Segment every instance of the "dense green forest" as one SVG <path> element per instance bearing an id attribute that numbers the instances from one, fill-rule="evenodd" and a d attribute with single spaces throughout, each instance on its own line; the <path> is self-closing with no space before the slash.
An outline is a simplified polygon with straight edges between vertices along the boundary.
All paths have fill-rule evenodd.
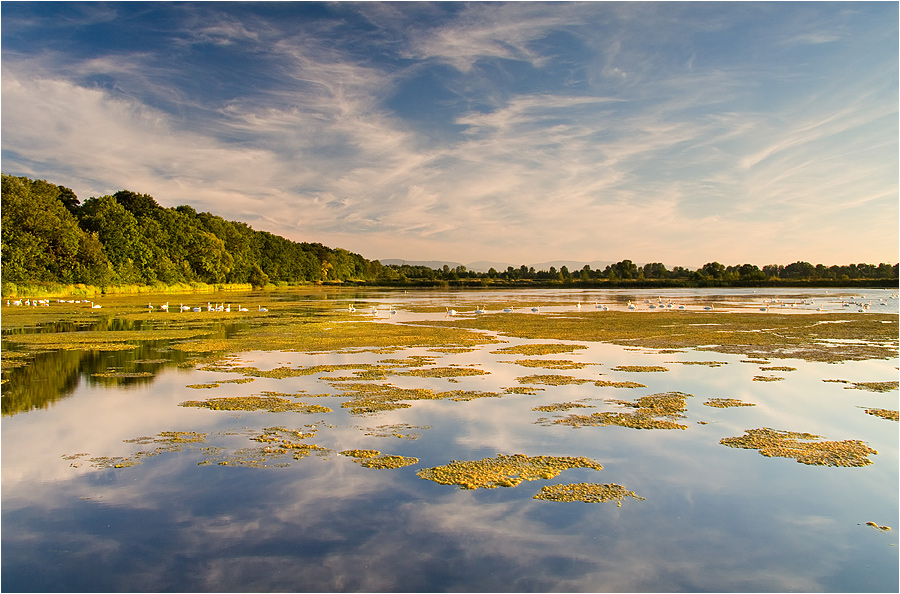
<path id="1" fill-rule="evenodd" d="M 82 205 L 72 190 L 45 181 L 4 175 L 2 179 L 2 278 L 4 285 L 45 283 L 82 284 L 98 286 L 119 285 L 167 285 L 185 283 L 265 285 L 269 283 L 295 283 L 325 281 L 372 280 L 381 276 L 381 265 L 346 250 L 329 248 L 317 243 L 297 243 L 264 231 L 255 231 L 245 223 L 228 221 L 209 213 L 199 213 L 189 206 L 163 208 L 151 196 L 123 190 L 112 195 L 88 198 Z"/>
<path id="2" fill-rule="evenodd" d="M 340 248 L 330 248 L 318 243 L 299 243 L 208 213 L 199 213 L 188 205 L 164 209 L 151 196 L 126 190 L 80 202 L 72 190 L 49 182 L 2 174 L 2 271 L 3 295 L 15 295 L 17 287 L 55 284 L 106 287 L 129 285 L 156 287 L 178 285 L 275 285 L 324 282 L 352 282 L 387 285 L 507 286 L 574 285 L 585 287 L 631 286 L 755 286 L 788 284 L 895 286 L 898 278 L 898 264 L 814 265 L 806 262 L 758 267 L 752 264 L 728 266 L 713 261 L 696 270 L 653 263 L 640 266 L 626 259 L 599 270 L 586 266 L 572 272 L 565 267 L 536 271 L 532 266 L 510 267 L 503 271 L 474 272 L 462 266 L 433 269 L 423 266 L 385 265 Z"/>

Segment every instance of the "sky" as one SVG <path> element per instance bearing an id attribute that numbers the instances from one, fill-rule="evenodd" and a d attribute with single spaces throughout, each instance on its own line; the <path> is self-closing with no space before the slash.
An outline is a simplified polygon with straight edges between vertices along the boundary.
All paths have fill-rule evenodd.
<path id="1" fill-rule="evenodd" d="M 3 2 L 0 6 L 2 171 L 69 187 L 83 200 L 125 189 L 151 195 L 165 208 L 183 204 L 292 239 L 348 249 L 367 258 L 527 264 L 554 260 L 662 262 L 668 266 L 813 263 L 897 263 L 899 248 L 898 2 L 335 2 Z"/>

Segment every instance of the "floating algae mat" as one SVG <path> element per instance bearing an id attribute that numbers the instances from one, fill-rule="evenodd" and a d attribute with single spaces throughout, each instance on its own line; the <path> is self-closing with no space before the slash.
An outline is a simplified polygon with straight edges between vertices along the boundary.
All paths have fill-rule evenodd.
<path id="1" fill-rule="evenodd" d="M 645 396 L 633 401 L 615 400 L 611 399 L 606 401 L 635 409 L 631 413 L 615 412 L 597 412 L 590 415 L 572 415 L 550 421 L 542 418 L 538 423 L 549 425 L 568 425 L 574 427 L 597 426 L 609 426 L 613 425 L 639 429 L 687 429 L 687 426 L 672 421 L 683 416 L 682 412 L 686 410 L 686 398 L 692 395 L 678 392 L 672 392 Z"/>
<path id="2" fill-rule="evenodd" d="M 803 291 L 782 288 L 805 312 L 757 314 L 765 289 L 658 290 L 688 311 L 625 312 L 627 301 L 656 303 L 656 289 L 601 289 L 562 285 L 555 289 L 380 288 L 327 282 L 313 288 L 270 286 L 239 299 L 215 288 L 201 300 L 229 301 L 269 312 L 160 314 L 146 309 L 173 297 L 104 298 L 102 310 L 44 324 L 37 309 L 25 328 L 3 310 L 3 586 L 10 591 L 66 591 L 74 583 L 89 591 L 175 590 L 458 591 L 554 590 L 707 591 L 898 591 L 897 526 L 897 314 L 875 301 L 866 313 L 841 309 L 838 294 L 815 289 L 816 304 L 800 305 Z M 743 430 L 766 426 L 809 431 L 761 436 Z M 348 302 L 364 313 L 376 305 L 379 314 L 348 315 Z M 610 312 L 578 307 L 596 301 L 609 304 Z M 753 382 L 754 375 L 785 377 L 773 383 Z M 463 313 L 445 317 L 445 305 Z"/>
<path id="3" fill-rule="evenodd" d="M 878 408 L 868 408 L 864 410 L 868 414 L 879 417 L 884 419 L 896 421 L 900 421 L 900 411 Z"/>
<path id="4" fill-rule="evenodd" d="M 736 448 L 757 449 L 763 456 L 794 458 L 801 463 L 810 465 L 858 467 L 873 464 L 868 455 L 879 453 L 858 440 L 828 441 L 819 441 L 821 436 L 810 434 L 762 428 L 745 430 L 745 436 L 725 438 L 720 441 L 723 445 Z"/>
<path id="5" fill-rule="evenodd" d="M 516 378 L 519 383 L 526 384 L 535 384 L 556 386 L 567 385 L 578 385 L 591 382 L 591 380 L 576 378 L 572 376 L 551 374 L 536 374 L 533 375 Z"/>
<path id="6" fill-rule="evenodd" d="M 598 471 L 603 468 L 596 461 L 581 457 L 529 456 L 520 454 L 508 455 L 499 454 L 493 458 L 486 458 L 476 461 L 453 461 L 447 465 L 423 469 L 416 473 L 421 478 L 448 485 L 457 485 L 463 489 L 469 489 L 505 487 L 513 487 L 526 480 L 552 479 L 565 470 L 573 468 L 590 468 Z"/>
<path id="7" fill-rule="evenodd" d="M 519 314 L 485 316 L 432 323 L 457 327 L 478 328 L 520 338 L 607 342 L 627 346 L 660 349 L 680 349 L 687 348 L 733 354 L 741 354 L 758 358 L 793 358 L 811 361 L 833 362 L 872 359 L 888 359 L 896 356 L 898 340 L 897 315 L 885 314 L 848 315 L 810 313 L 801 315 L 768 313 L 670 312 L 608 312 L 569 312 L 551 316 Z"/>
<path id="8" fill-rule="evenodd" d="M 503 347 L 494 351 L 495 354 L 541 355 L 571 353 L 588 347 L 581 345 L 551 344 L 524 344 L 515 346 Z"/>
<path id="9" fill-rule="evenodd" d="M 190 407 L 207 408 L 213 410 L 236 411 L 255 411 L 260 410 L 274 413 L 283 412 L 295 412 L 309 414 L 333 412 L 331 408 L 300 402 L 294 402 L 285 398 L 268 395 L 261 395 L 257 396 L 215 398 L 202 401 L 184 401 L 179 406 Z"/>
<path id="10" fill-rule="evenodd" d="M 601 387 L 628 388 L 646 388 L 647 386 L 638 382 L 628 381 L 598 380 L 594 382 L 594 386 Z"/>
<path id="11" fill-rule="evenodd" d="M 591 406 L 574 402 L 563 402 L 561 403 L 556 403 L 534 407 L 530 410 L 542 412 L 550 412 L 563 411 L 575 408 L 591 408 Z"/>
<path id="12" fill-rule="evenodd" d="M 843 389 L 857 389 L 875 392 L 887 392 L 898 389 L 900 382 L 896 381 L 874 382 L 851 382 L 846 380 L 824 379 L 823 382 L 834 383 L 839 383 L 850 384 Z"/>
<path id="13" fill-rule="evenodd" d="M 755 404 L 744 402 L 738 399 L 728 398 L 711 398 L 702 404 L 704 405 L 719 408 L 757 406 Z"/>
<path id="14" fill-rule="evenodd" d="M 531 367 L 551 369 L 583 369 L 587 364 L 568 360 L 553 360 L 531 359 L 520 359 L 509 363 L 511 363 L 525 367 Z"/>
<path id="15" fill-rule="evenodd" d="M 544 486 L 534 499 L 561 502 L 573 502 L 578 501 L 588 503 L 595 503 L 611 501 L 615 501 L 620 508 L 623 500 L 628 496 L 637 500 L 644 500 L 645 498 L 638 496 L 633 492 L 618 484 L 574 483 L 548 486 Z"/>
<path id="16" fill-rule="evenodd" d="M 340 454 L 353 458 L 355 462 L 364 467 L 376 469 L 391 469 L 404 467 L 418 463 L 418 458 L 395 455 L 382 455 L 378 450 L 347 450 L 340 452 Z"/>

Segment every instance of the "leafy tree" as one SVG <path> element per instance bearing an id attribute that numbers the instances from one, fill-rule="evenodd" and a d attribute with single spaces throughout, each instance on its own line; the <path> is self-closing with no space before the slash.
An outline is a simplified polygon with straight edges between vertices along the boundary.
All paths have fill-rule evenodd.
<path id="1" fill-rule="evenodd" d="M 726 268 L 725 266 L 717 262 L 711 262 L 706 264 L 701 268 L 701 272 L 710 278 L 717 279 L 721 279 L 724 275 Z"/>

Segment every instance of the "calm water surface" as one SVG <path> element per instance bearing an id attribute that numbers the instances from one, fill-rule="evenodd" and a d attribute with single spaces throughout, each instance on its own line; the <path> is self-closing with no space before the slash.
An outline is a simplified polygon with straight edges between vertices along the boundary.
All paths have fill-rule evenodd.
<path id="1" fill-rule="evenodd" d="M 3 395 L 35 393 L 47 396 L 42 407 L 4 405 L 2 424 L 2 591 L 797 591 L 896 592 L 898 588 L 898 423 L 864 413 L 866 407 L 898 409 L 898 393 L 847 389 L 851 382 L 897 381 L 898 358 L 826 364 L 786 358 L 754 363 L 745 356 L 687 350 L 674 353 L 581 341 L 586 348 L 571 353 L 531 356 L 497 353 L 499 347 L 564 341 L 502 338 L 506 341 L 452 354 L 416 347 L 394 352 L 243 352 L 231 362 L 264 370 L 327 364 L 365 364 L 417 355 L 435 358 L 426 365 L 473 367 L 489 373 L 470 377 L 387 376 L 398 387 L 502 392 L 525 376 L 554 373 L 592 381 L 578 385 L 539 385 L 536 395 L 512 394 L 468 401 L 424 400 L 404 409 L 352 416 L 330 377 L 353 375 L 347 370 L 194 389 L 187 386 L 244 377 L 234 373 L 176 366 L 186 355 L 162 342 L 92 355 L 60 351 L 39 356 L 31 366 L 4 371 Z M 503 315 L 504 306 L 541 316 L 604 304 L 616 310 L 662 304 L 699 310 L 710 304 L 736 313 L 772 310 L 898 313 L 890 291 L 600 291 L 539 290 L 508 292 L 334 292 L 314 305 L 330 312 L 355 303 L 358 315 L 380 325 L 445 318 L 444 306 L 473 317 L 476 306 L 487 306 L 487 315 Z M 418 478 L 416 471 L 458 460 L 478 460 L 500 454 L 590 457 L 604 470 L 571 469 L 550 480 L 526 481 L 512 488 L 466 490 Z M 762 427 L 813 433 L 831 440 L 860 439 L 879 452 L 869 466 L 854 468 L 812 466 L 721 445 L 719 440 Z M 622 408 L 605 401 L 675 391 L 689 393 L 683 431 L 540 424 L 539 419 Z M 185 401 L 266 393 L 299 394 L 296 399 L 333 409 L 327 413 L 218 411 L 178 406 Z M 252 458 L 262 445 L 250 438 L 276 426 L 311 434 L 303 440 L 323 448 L 302 459 L 272 457 L 265 468 L 217 463 Z M 616 483 L 644 498 L 600 503 L 534 500 L 542 486 L 581 482 Z M 390 470 L 366 469 L 338 451 L 368 449 L 419 459 L 417 464 Z M 153 371 L 153 376 L 113 382 L 92 376 L 97 370 L 123 367 Z M 518 359 L 562 359 L 588 364 L 580 369 L 543 369 L 516 365 Z M 172 431 L 206 433 L 205 441 L 171 447 L 158 437 Z M 129 457 L 162 448 L 129 468 L 104 468 L 99 458 Z M 546 413 L 533 407 L 575 400 L 596 408 Z M 701 404 L 711 398 L 736 398 L 757 406 L 719 409 Z M 640 382 L 647 388 L 621 389 L 594 386 L 595 379 Z M 298 296 L 273 294 L 270 311 L 293 306 Z M 667 372 L 615 372 L 619 365 L 664 366 Z M 759 375 L 782 376 L 781 381 L 752 381 Z M 794 371 L 765 371 L 766 366 L 792 367 Z M 716 360 L 721 366 L 683 364 Z M 894 528 L 879 532 L 866 522 Z"/>

